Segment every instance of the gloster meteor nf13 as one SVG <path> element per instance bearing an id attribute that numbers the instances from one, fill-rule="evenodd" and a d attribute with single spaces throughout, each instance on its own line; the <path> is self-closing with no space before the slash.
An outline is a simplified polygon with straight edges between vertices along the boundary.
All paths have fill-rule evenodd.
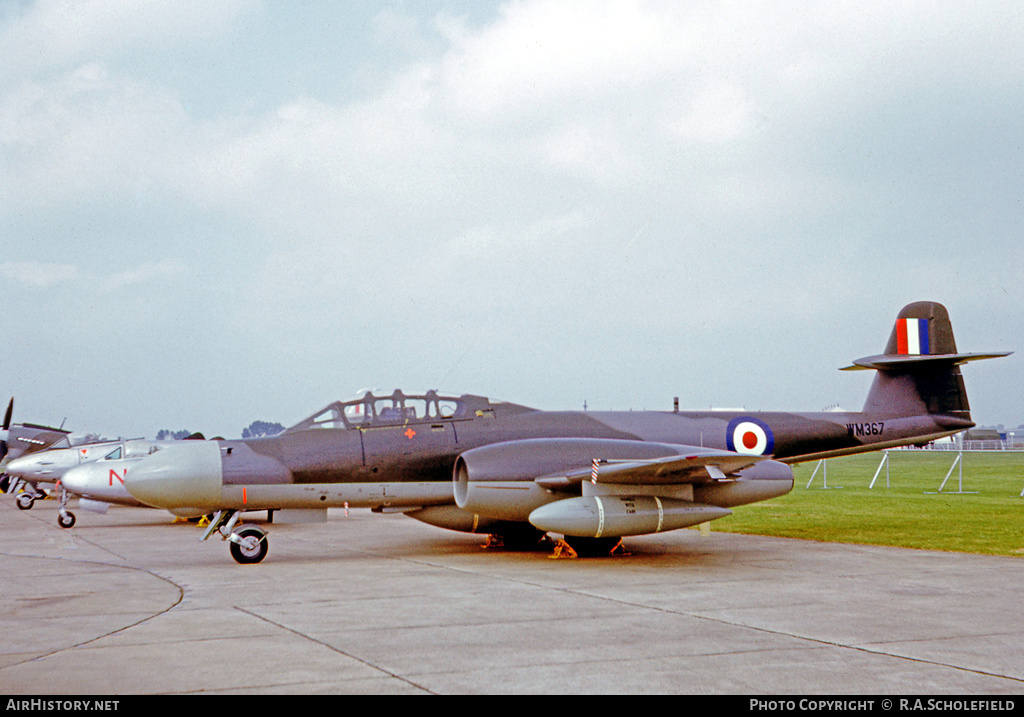
<path id="1" fill-rule="evenodd" d="M 261 562 L 269 550 L 266 532 L 257 525 L 236 525 L 242 511 L 349 506 L 402 513 L 432 525 L 511 540 L 539 540 L 548 532 L 561 535 L 572 548 L 589 553 L 612 550 L 621 538 L 688 527 L 731 514 L 731 508 L 787 494 L 793 487 L 792 463 L 933 441 L 973 427 L 960 367 L 965 362 L 1009 354 L 958 354 L 946 308 L 932 301 L 909 304 L 900 312 L 883 354 L 857 360 L 849 368 L 877 371 L 861 413 L 835 413 L 631 411 L 625 412 L 544 411 L 473 395 L 374 395 L 332 404 L 275 437 L 241 440 L 187 441 L 146 456 L 129 470 L 124 484 L 140 502 L 185 516 L 216 514 L 203 539 L 219 531 L 239 563 Z"/>

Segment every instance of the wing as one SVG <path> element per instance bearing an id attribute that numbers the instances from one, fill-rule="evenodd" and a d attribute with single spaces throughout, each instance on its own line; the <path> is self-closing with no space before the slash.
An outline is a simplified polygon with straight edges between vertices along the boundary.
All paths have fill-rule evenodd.
<path id="1" fill-rule="evenodd" d="M 610 483 L 628 485 L 666 485 L 734 480 L 736 473 L 768 458 L 764 456 L 752 456 L 717 451 L 674 455 L 651 459 L 627 459 L 609 460 L 597 459 L 597 465 L 538 477 L 535 482 L 548 489 L 555 490 L 577 486 L 585 480 L 590 480 L 596 483 Z"/>

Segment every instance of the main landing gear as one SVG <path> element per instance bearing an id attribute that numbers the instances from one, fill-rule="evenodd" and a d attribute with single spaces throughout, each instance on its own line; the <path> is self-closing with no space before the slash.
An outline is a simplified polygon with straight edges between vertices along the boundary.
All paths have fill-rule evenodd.
<path id="1" fill-rule="evenodd" d="M 3 476 L 0 480 L 0 490 L 5 493 L 17 493 L 16 502 L 18 508 L 22 510 L 28 510 L 33 507 L 35 500 L 46 498 L 47 494 L 37 488 L 35 484 L 3 473 Z"/>
<path id="2" fill-rule="evenodd" d="M 220 533 L 223 540 L 230 540 L 230 551 L 233 558 L 240 564 L 253 564 L 261 562 L 266 556 L 269 548 L 266 531 L 256 525 L 244 524 L 236 529 L 235 525 L 240 516 L 240 512 L 236 510 L 223 510 L 215 513 L 202 539 L 206 540 L 216 531 Z"/>
<path id="3" fill-rule="evenodd" d="M 33 507 L 35 500 L 41 496 L 26 492 L 21 492 L 16 499 L 16 505 L 21 510 L 29 510 Z"/>
<path id="4" fill-rule="evenodd" d="M 566 536 L 557 540 L 530 525 L 508 524 L 489 534 L 484 548 L 494 550 L 524 551 L 541 550 L 551 550 L 550 558 L 570 558 L 607 557 L 627 555 L 621 537 L 601 538 L 593 538 L 574 536 Z"/>
<path id="5" fill-rule="evenodd" d="M 554 551 L 549 557 L 553 559 L 566 558 L 593 557 L 608 557 L 620 555 L 628 555 L 623 548 L 622 539 L 617 537 L 609 538 L 588 538 L 573 536 L 567 536 L 556 542 Z"/>
<path id="6" fill-rule="evenodd" d="M 495 532 L 489 533 L 484 548 L 494 550 L 524 551 L 543 550 L 550 550 L 552 542 L 547 533 L 539 530 L 530 525 L 510 523 L 499 527 Z"/>

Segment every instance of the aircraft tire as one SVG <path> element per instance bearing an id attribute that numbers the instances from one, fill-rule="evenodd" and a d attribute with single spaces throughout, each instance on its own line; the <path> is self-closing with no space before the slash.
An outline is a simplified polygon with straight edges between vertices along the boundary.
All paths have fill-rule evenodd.
<path id="1" fill-rule="evenodd" d="M 76 518 L 74 514 L 70 512 L 63 513 L 59 513 L 57 521 L 60 528 L 68 529 L 74 526 L 76 521 Z"/>
<path id="2" fill-rule="evenodd" d="M 16 499 L 17 507 L 22 510 L 28 510 L 33 507 L 35 498 L 31 494 L 25 493 L 20 493 Z"/>
<path id="3" fill-rule="evenodd" d="M 230 551 L 233 558 L 240 564 L 255 564 L 261 562 L 267 555 L 269 547 L 266 532 L 257 526 L 244 526 L 236 531 L 237 536 L 248 543 L 250 538 L 255 540 L 254 546 L 251 547 L 231 541 L 230 545 Z"/>

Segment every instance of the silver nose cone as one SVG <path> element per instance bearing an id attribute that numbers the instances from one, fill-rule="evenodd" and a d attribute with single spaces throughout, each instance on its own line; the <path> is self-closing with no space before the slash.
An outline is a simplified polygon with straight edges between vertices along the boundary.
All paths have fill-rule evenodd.
<path id="1" fill-rule="evenodd" d="M 101 461 L 87 463 L 70 469 L 62 476 L 60 485 L 70 493 L 105 501 L 130 504 L 137 504 L 136 500 L 130 495 L 124 485 L 124 480 L 128 462 L 124 461 Z"/>
<path id="2" fill-rule="evenodd" d="M 61 478 L 61 485 L 70 492 L 76 494 L 86 494 L 90 492 L 94 470 L 92 463 L 67 470 Z"/>
<path id="3" fill-rule="evenodd" d="M 222 468 L 219 444 L 214 441 L 185 441 L 178 445 L 171 446 L 142 459 L 130 469 L 125 477 L 125 486 L 136 499 L 148 505 L 169 510 L 196 509 L 201 512 L 221 507 Z"/>
<path id="4" fill-rule="evenodd" d="M 28 480 L 57 481 L 65 471 L 74 466 L 78 465 L 78 457 L 73 451 L 42 452 L 13 459 L 2 469 L 4 473 Z"/>

